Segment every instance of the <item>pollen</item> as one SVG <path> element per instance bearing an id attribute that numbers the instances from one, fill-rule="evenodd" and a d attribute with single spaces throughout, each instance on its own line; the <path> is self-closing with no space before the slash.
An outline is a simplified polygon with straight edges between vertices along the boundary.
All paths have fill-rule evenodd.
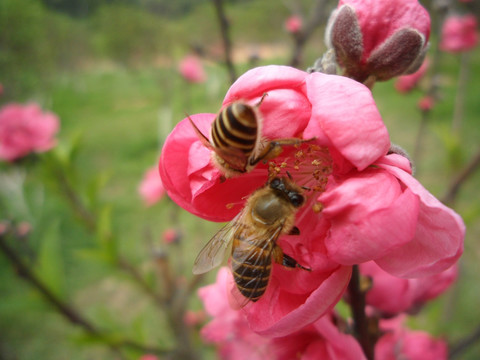
<path id="1" fill-rule="evenodd" d="M 290 177 L 299 185 L 303 187 L 313 194 L 314 193 L 324 192 L 327 184 L 329 175 L 332 173 L 332 160 L 328 149 L 314 144 L 301 144 L 294 153 L 287 157 L 280 160 L 273 160 L 269 162 L 269 175 L 270 179 L 277 176 L 282 176 L 286 175 Z M 314 211 L 321 212 L 321 204 L 314 207 Z"/>
<path id="2" fill-rule="evenodd" d="M 323 204 L 319 202 L 315 202 L 312 206 L 312 210 L 316 213 L 320 213 L 323 209 Z"/>

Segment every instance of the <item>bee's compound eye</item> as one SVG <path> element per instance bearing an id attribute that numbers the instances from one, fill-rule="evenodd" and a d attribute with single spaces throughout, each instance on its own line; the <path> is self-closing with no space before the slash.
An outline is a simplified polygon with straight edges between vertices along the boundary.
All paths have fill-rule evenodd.
<path id="1" fill-rule="evenodd" d="M 270 183 L 270 187 L 274 189 L 278 189 L 281 183 L 281 180 L 278 178 L 274 178 Z"/>
<path id="2" fill-rule="evenodd" d="M 298 207 L 302 205 L 304 201 L 304 197 L 301 195 L 297 193 L 292 193 L 288 195 L 290 196 L 289 197 L 290 201 L 291 202 L 293 206 Z"/>

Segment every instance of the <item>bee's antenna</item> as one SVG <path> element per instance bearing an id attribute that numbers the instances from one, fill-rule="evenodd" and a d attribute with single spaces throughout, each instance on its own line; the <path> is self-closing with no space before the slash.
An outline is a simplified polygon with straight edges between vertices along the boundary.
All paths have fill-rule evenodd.
<path id="1" fill-rule="evenodd" d="M 261 98 L 257 104 L 255 104 L 255 107 L 258 107 L 256 108 L 260 107 L 260 106 L 263 102 L 265 98 L 265 97 L 269 94 L 265 92 L 265 94 L 264 92 Z"/>

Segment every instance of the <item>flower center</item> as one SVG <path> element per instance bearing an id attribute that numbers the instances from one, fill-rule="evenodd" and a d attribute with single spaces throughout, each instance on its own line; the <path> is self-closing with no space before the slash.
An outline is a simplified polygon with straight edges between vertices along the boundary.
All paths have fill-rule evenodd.
<path id="1" fill-rule="evenodd" d="M 278 158 L 269 162 L 269 179 L 279 176 L 283 176 L 284 174 L 293 179 L 295 183 L 305 189 L 308 197 L 325 191 L 329 176 L 332 172 L 332 160 L 328 148 L 319 146 L 314 144 L 299 144 L 293 153 L 281 159 Z"/>

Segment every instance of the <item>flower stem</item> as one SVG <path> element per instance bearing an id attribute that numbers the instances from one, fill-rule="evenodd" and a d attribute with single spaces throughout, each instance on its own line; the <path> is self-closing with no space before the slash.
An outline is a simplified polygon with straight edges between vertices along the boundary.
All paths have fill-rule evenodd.
<path id="1" fill-rule="evenodd" d="M 360 276 L 358 265 L 354 265 L 352 269 L 352 276 L 348 288 L 350 299 L 350 303 L 354 324 L 354 332 L 368 360 L 374 360 L 374 338 L 369 331 L 369 320 L 365 313 L 365 307 L 366 303 L 365 296 L 365 292 L 361 289 Z"/>
<path id="2" fill-rule="evenodd" d="M 453 205 L 457 195 L 460 188 L 463 184 L 470 176 L 474 174 L 476 170 L 480 167 L 480 149 L 478 149 L 476 153 L 467 165 L 458 175 L 452 182 L 447 192 L 443 198 L 442 197 L 442 202 L 449 205 Z"/>

